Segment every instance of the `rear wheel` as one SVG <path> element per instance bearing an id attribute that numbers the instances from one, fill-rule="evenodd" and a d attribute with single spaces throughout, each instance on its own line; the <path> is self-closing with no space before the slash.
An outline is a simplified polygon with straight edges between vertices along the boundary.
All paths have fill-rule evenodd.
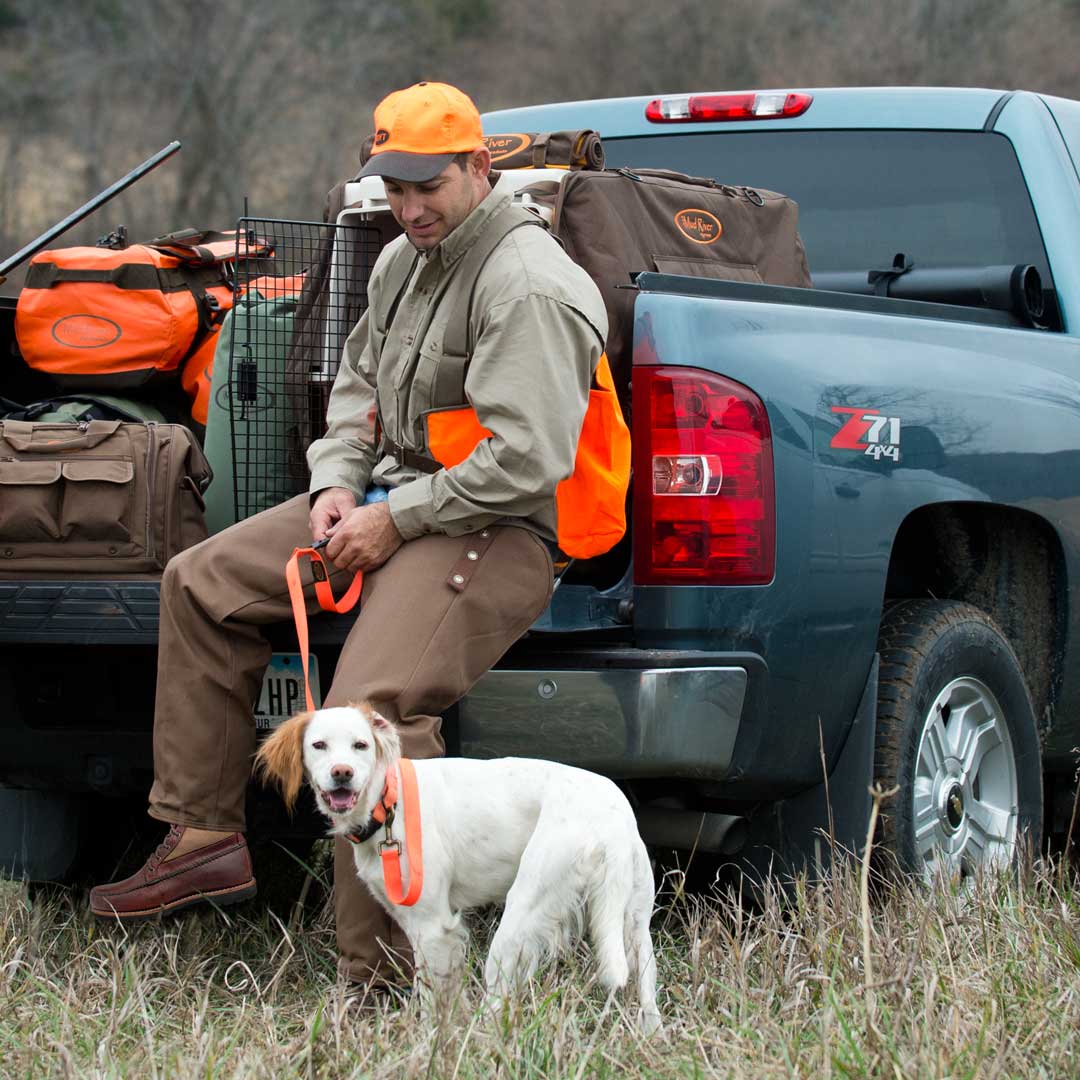
<path id="1" fill-rule="evenodd" d="M 1008 641 L 985 612 L 957 601 L 918 601 L 901 602 L 887 612 L 880 630 L 879 700 L 874 769 L 875 779 L 882 787 L 899 789 L 883 806 L 878 844 L 904 870 L 931 880 L 940 868 L 951 877 L 969 877 L 981 868 L 1000 868 L 1012 865 L 1023 842 L 1037 849 L 1041 837 L 1042 781 L 1039 739 L 1032 704 L 1020 666 Z"/>

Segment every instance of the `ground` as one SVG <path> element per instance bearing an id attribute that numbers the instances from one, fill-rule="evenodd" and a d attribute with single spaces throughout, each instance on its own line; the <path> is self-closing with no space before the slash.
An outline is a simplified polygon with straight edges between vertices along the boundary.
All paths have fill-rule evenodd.
<path id="1" fill-rule="evenodd" d="M 513 1015 L 501 1026 L 479 1010 L 475 974 L 450 1022 L 431 1026 L 413 1006 L 359 1009 L 349 988 L 336 977 L 331 916 L 318 889 L 309 890 L 307 907 L 277 914 L 259 902 L 222 911 L 197 912 L 128 930 L 92 919 L 82 897 L 34 896 L 15 882 L 0 887 L 0 1075 L 36 1077 L 491 1077 L 1058 1076 L 1077 1073 L 1080 1048 L 1080 885 L 1058 865 L 1038 865 L 1020 884 L 1013 877 L 981 882 L 964 893 L 904 885 L 874 888 L 869 924 L 861 910 L 858 865 L 826 883 L 768 892 L 753 906 L 728 893 L 689 897 L 680 893 L 678 873 L 669 873 L 654 922 L 666 1037 L 645 1043 L 631 1022 L 632 1004 L 604 1007 L 585 953 L 543 973 Z M 496 915 L 476 920 L 481 944 Z M 871 971 L 864 970 L 864 932 L 869 929 Z"/>

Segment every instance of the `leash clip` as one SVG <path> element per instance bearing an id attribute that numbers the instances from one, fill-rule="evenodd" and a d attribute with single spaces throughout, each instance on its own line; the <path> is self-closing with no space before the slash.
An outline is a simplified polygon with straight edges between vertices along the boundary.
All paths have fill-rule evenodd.
<path id="1" fill-rule="evenodd" d="M 400 857 L 401 851 L 401 845 L 399 841 L 393 839 L 391 830 L 395 817 L 395 806 L 389 806 L 388 808 L 384 802 L 383 807 L 385 815 L 383 824 L 384 830 L 384 840 L 378 842 L 377 849 L 380 855 L 385 851 L 392 848 L 396 850 L 396 854 Z"/>

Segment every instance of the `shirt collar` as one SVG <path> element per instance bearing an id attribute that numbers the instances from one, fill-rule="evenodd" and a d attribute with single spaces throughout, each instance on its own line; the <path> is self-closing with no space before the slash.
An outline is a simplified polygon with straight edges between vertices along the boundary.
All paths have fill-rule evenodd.
<path id="1" fill-rule="evenodd" d="M 443 240 L 437 249 L 444 269 L 451 267 L 472 245 L 494 216 L 512 201 L 513 189 L 508 177 L 502 175 L 488 195 L 477 205 L 464 221 Z"/>

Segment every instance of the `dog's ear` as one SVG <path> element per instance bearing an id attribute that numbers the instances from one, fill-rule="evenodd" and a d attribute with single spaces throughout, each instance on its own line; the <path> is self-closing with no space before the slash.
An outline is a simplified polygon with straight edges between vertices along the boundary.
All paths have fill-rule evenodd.
<path id="1" fill-rule="evenodd" d="M 375 751 L 377 760 L 385 764 L 389 764 L 401 757 L 401 745 L 397 728 L 369 702 L 352 705 L 366 717 L 371 727 Z"/>
<path id="2" fill-rule="evenodd" d="M 311 712 L 303 712 L 282 723 L 261 745 L 255 757 L 254 770 L 261 781 L 275 783 L 280 790 L 287 809 L 291 814 L 303 782 L 303 745 L 304 735 L 312 716 Z"/>

